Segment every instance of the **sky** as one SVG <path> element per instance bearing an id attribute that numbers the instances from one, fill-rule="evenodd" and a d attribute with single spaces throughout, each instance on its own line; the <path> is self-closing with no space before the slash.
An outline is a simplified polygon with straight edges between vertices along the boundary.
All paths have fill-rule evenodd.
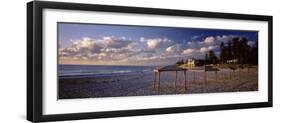
<path id="1" fill-rule="evenodd" d="M 121 25 L 91 24 L 73 23 L 58 23 L 58 33 L 59 55 L 59 64 L 77 64 L 100 65 L 146 65 L 150 66 L 175 64 L 177 60 L 190 58 L 203 59 L 206 53 L 212 50 L 219 56 L 220 51 L 219 47 L 222 42 L 226 43 L 234 37 L 247 38 L 249 45 L 253 45 L 257 41 L 258 35 L 258 31 L 238 30 L 206 29 L 202 28 L 195 28 L 163 27 L 143 26 Z"/>

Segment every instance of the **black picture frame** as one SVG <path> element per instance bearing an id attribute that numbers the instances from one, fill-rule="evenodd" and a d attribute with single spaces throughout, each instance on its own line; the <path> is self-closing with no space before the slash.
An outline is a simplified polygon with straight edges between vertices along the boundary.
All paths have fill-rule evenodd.
<path id="1" fill-rule="evenodd" d="M 179 113 L 190 112 L 209 111 L 218 110 L 241 109 L 250 108 L 269 107 L 273 107 L 272 86 L 272 59 L 273 27 L 273 17 L 271 16 L 258 15 L 238 14 L 227 13 L 207 12 L 196 11 L 174 10 L 164 9 L 148 8 L 132 7 L 116 6 L 100 5 L 86 4 L 74 3 L 52 2 L 38 1 L 35 1 L 27 3 L 27 120 L 34 122 L 57 121 L 69 120 L 90 119 L 98 118 L 117 117 L 129 116 L 146 115 L 162 114 Z M 43 70 L 42 63 L 42 49 L 43 45 L 42 40 L 42 20 L 43 14 L 42 10 L 46 8 L 54 9 L 77 10 L 94 11 L 107 12 L 130 13 L 157 15 L 182 16 L 193 17 L 216 18 L 228 19 L 249 20 L 265 21 L 268 22 L 268 91 L 268 101 L 264 102 L 234 104 L 214 105 L 200 106 L 178 107 L 169 108 L 147 109 L 132 110 L 114 111 L 84 113 L 56 114 L 58 115 L 45 115 L 41 112 L 43 112 L 42 77 Z"/>

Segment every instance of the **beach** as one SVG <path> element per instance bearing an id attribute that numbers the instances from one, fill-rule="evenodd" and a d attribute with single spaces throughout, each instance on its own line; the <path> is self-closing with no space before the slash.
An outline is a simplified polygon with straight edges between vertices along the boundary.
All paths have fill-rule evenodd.
<path id="1" fill-rule="evenodd" d="M 112 97 L 135 96 L 163 95 L 174 94 L 182 94 L 205 93 L 239 92 L 254 91 L 258 91 L 258 68 L 251 68 L 249 72 L 247 69 L 236 70 L 235 73 L 229 69 L 220 69 L 217 74 L 217 78 L 215 72 L 211 71 L 207 72 L 206 80 L 205 82 L 204 75 L 204 71 L 196 70 L 188 70 L 186 74 L 187 76 L 187 87 L 185 90 L 184 72 L 178 71 L 176 86 L 174 83 L 175 81 L 175 71 L 161 72 L 160 85 L 158 89 L 158 86 L 154 87 L 154 75 L 153 71 L 139 72 L 141 71 L 128 72 L 117 74 L 98 76 L 93 76 L 89 75 L 85 76 L 79 76 L 59 77 L 58 86 L 59 99 L 91 98 Z"/>

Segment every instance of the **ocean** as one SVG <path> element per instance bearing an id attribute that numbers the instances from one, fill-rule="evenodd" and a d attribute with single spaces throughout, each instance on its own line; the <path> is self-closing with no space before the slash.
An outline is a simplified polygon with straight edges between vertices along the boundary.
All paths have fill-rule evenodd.
<path id="1" fill-rule="evenodd" d="M 143 73 L 141 74 L 149 73 L 153 72 L 153 68 L 155 67 L 143 66 L 118 66 L 92 65 L 58 65 L 58 74 L 59 78 L 75 78 L 94 77 L 115 76 L 122 75 L 127 75 L 132 74 Z"/>

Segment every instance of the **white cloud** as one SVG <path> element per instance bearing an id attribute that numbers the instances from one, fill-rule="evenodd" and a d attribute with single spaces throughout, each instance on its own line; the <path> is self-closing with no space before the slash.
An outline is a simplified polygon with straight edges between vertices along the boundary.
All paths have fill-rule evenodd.
<path id="1" fill-rule="evenodd" d="M 179 52 L 181 49 L 181 45 L 177 44 L 175 45 L 173 45 L 167 48 L 166 47 L 166 52 L 171 53 Z"/>
<path id="2" fill-rule="evenodd" d="M 217 41 L 226 43 L 232 39 L 232 38 L 236 36 L 232 35 L 223 35 L 221 36 L 216 36 L 216 39 Z"/>
<path id="3" fill-rule="evenodd" d="M 146 41 L 144 37 L 140 37 L 140 42 L 145 42 Z"/>
<path id="4" fill-rule="evenodd" d="M 70 47 L 65 48 L 61 48 L 59 51 L 59 55 L 64 56 L 78 56 L 85 57 L 87 54 L 100 53 L 100 50 L 103 48 L 100 46 L 95 42 L 91 39 L 86 37 L 80 40 L 74 41 Z"/>
<path id="5" fill-rule="evenodd" d="M 187 55 L 192 55 L 192 53 L 196 50 L 194 49 L 189 49 L 191 48 L 184 50 L 182 53 L 182 54 Z"/>
<path id="6" fill-rule="evenodd" d="M 197 35 L 192 37 L 191 36 L 191 40 L 196 40 L 201 36 Z"/>
<path id="7" fill-rule="evenodd" d="M 215 37 L 211 36 L 207 37 L 201 41 L 189 41 L 186 43 L 178 43 L 175 41 L 165 38 L 152 38 L 148 39 L 143 37 L 134 41 L 127 37 L 121 37 L 119 38 L 111 36 L 104 37 L 98 38 L 91 38 L 85 37 L 79 40 L 72 41 L 72 45 L 68 47 L 60 48 L 59 53 L 60 58 L 74 59 L 79 60 L 86 60 L 94 62 L 99 61 L 102 63 L 104 61 L 116 63 L 117 62 L 131 62 L 136 63 L 141 61 L 143 63 L 147 62 L 152 63 L 163 62 L 167 63 L 171 63 L 179 58 L 193 57 L 198 58 L 204 58 L 205 54 L 212 50 L 217 53 L 221 42 L 227 42 L 232 39 L 233 36 L 229 35 L 224 35 Z M 248 41 L 248 44 L 252 44 L 253 42 Z"/>
<path id="8" fill-rule="evenodd" d="M 131 43 L 133 42 L 121 39 L 115 39 L 111 37 L 103 37 L 102 43 L 103 42 L 105 45 L 105 47 L 115 48 L 119 48 L 126 47 Z"/>
<path id="9" fill-rule="evenodd" d="M 248 45 L 253 46 L 255 45 L 255 41 L 248 41 Z"/>
<path id="10" fill-rule="evenodd" d="M 208 51 L 216 49 L 218 46 L 214 45 L 216 46 L 210 46 L 206 49 L 210 50 Z"/>
<path id="11" fill-rule="evenodd" d="M 132 41 L 122 40 L 125 38 L 116 39 L 118 38 L 108 37 L 103 37 L 100 39 L 94 39 L 86 37 L 85 37 L 80 40 L 73 41 L 72 45 L 70 47 L 64 48 L 60 48 L 59 50 L 59 54 L 61 58 L 80 59 L 96 59 L 100 60 L 109 59 L 121 59 L 124 57 L 129 56 L 135 53 L 137 53 L 133 49 L 133 45 Z"/>
<path id="12" fill-rule="evenodd" d="M 198 44 L 194 41 L 190 41 L 186 44 L 188 44 L 188 47 L 193 47 L 193 48 L 197 47 Z"/>
<path id="13" fill-rule="evenodd" d="M 148 39 L 147 42 L 148 47 L 152 49 L 156 48 L 160 45 L 161 39 Z"/>
<path id="14" fill-rule="evenodd" d="M 206 37 L 204 41 L 205 44 L 210 45 L 214 43 L 215 39 L 213 36 L 208 36 L 210 37 Z"/>
<path id="15" fill-rule="evenodd" d="M 209 49 L 205 47 L 201 47 L 203 48 L 200 48 L 200 52 L 202 53 L 206 53 L 208 50 Z"/>
<path id="16" fill-rule="evenodd" d="M 210 50 L 217 51 L 219 47 L 221 42 L 227 43 L 230 40 L 236 36 L 230 35 L 224 35 L 220 36 L 215 36 L 217 37 L 212 36 L 206 37 L 204 40 L 200 41 L 190 41 L 188 42 L 186 47 L 184 48 L 187 49 L 183 51 L 182 54 L 191 54 L 200 58 L 200 57 L 204 57 L 204 54 L 209 52 Z M 194 49 L 192 50 L 186 50 L 188 49 Z"/>
<path id="17" fill-rule="evenodd" d="M 114 37 L 106 36 L 101 38 L 106 41 L 107 40 L 112 40 L 113 38 Z"/>
<path id="18" fill-rule="evenodd" d="M 147 39 L 146 41 L 148 48 L 153 49 L 157 49 L 164 48 L 164 49 L 174 44 L 175 42 L 166 38 L 155 38 L 153 39 Z"/>

